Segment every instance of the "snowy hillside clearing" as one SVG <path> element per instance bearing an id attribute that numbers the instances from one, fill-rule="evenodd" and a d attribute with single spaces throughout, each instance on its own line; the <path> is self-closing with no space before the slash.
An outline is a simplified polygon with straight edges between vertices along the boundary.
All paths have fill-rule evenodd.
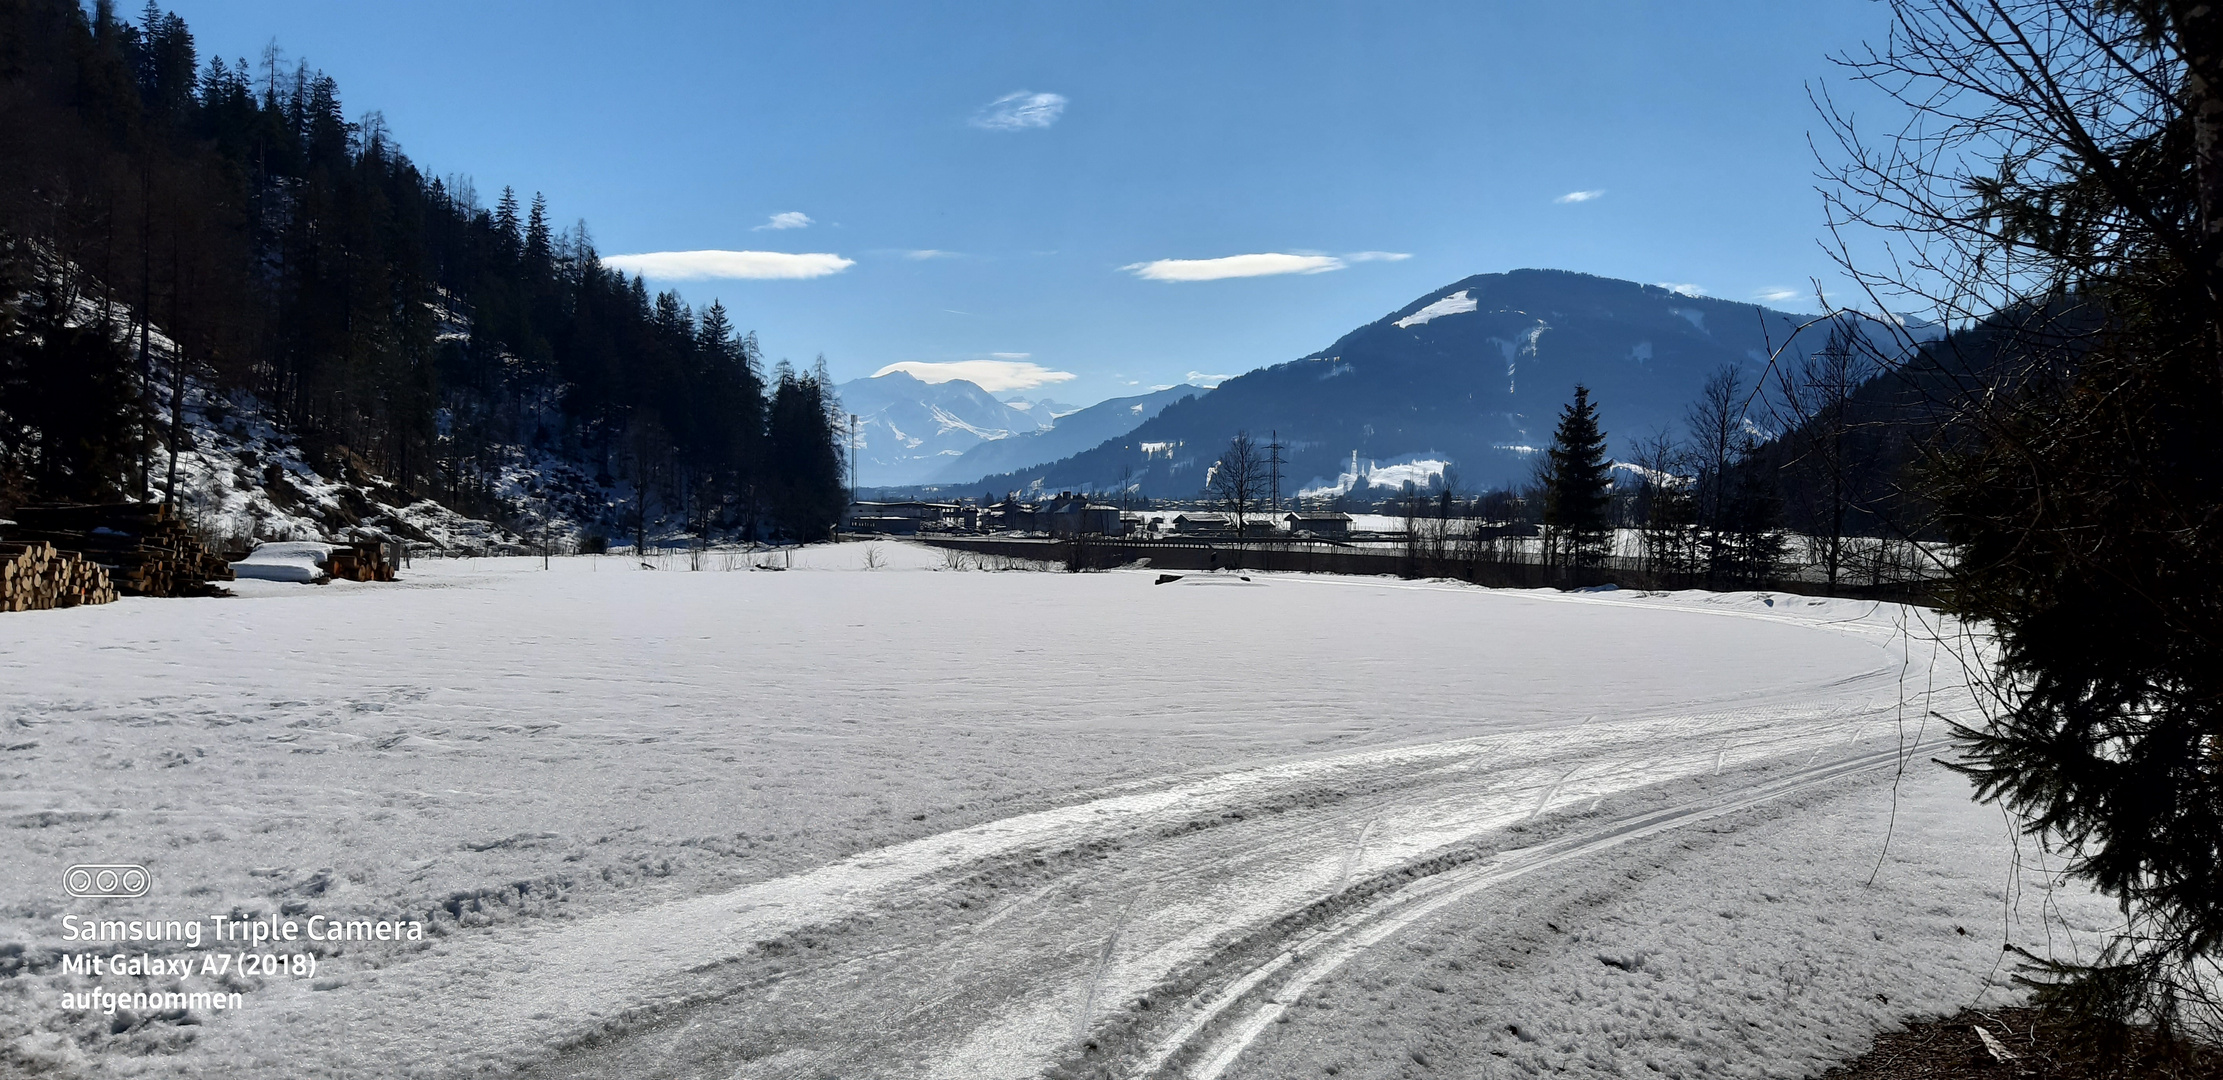
<path id="1" fill-rule="evenodd" d="M 1898 761 L 1927 762 L 1925 713 L 1964 707 L 1900 610 L 1836 600 L 1493 592 L 1444 584 L 1256 575 L 1250 588 L 1155 587 L 1151 575 L 944 571 L 941 552 L 883 542 L 806 549 L 791 573 L 650 571 L 625 558 L 421 560 L 400 585 L 242 583 L 239 599 L 122 602 L 0 622 L 0 708 L 13 780 L 0 799 L 8 865 L 0 933 L 23 948 L 0 982 L 0 1042 L 18 1063 L 170 1075 L 438 1076 L 523 1067 L 541 1075 L 1028 1077 L 1061 1063 L 1127 1075 L 1285 1075 L 1332 1052 L 1360 1071 L 1436 1052 L 1597 1076 L 1697 1055 L 1741 1075 L 1799 1075 L 1899 1018 L 1977 999 L 2004 938 L 2045 950 L 2040 900 L 2008 903 L 2009 837 L 1951 776 L 1919 764 L 1900 787 L 1898 835 L 1873 886 Z M 61 868 L 84 861 L 144 862 L 156 875 L 153 895 L 100 908 L 104 916 L 192 918 L 212 911 L 424 921 L 428 941 L 332 946 L 314 978 L 248 979 L 240 1011 L 122 1024 L 54 1008 L 59 993 L 95 981 L 60 970 Z M 2063 892 L 2056 909 L 2084 933 L 2110 914 Z"/>

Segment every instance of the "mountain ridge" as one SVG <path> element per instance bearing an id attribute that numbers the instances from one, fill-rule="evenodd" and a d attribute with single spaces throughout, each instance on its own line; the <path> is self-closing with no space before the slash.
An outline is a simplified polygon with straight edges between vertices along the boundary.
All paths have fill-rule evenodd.
<path id="1" fill-rule="evenodd" d="M 1377 468 L 1424 462 L 1451 468 L 1461 486 L 1508 487 L 1524 482 L 1575 382 L 1591 387 L 1617 449 L 1636 436 L 1676 426 L 1708 376 L 1727 366 L 1752 386 L 1779 347 L 1797 356 L 1822 346 L 1808 316 L 1572 271 L 1523 269 L 1469 276 L 1430 291 L 1310 354 L 1229 378 L 1207 397 L 1176 402 L 1133 430 L 1063 459 L 983 477 L 973 485 L 996 491 L 1114 490 L 1123 484 L 1152 497 L 1190 497 L 1202 489 L 1205 472 L 1236 431 L 1248 431 L 1263 444 L 1272 432 L 1283 442 L 1285 494 L 1308 486 L 1322 492 L 1355 486 Z"/>

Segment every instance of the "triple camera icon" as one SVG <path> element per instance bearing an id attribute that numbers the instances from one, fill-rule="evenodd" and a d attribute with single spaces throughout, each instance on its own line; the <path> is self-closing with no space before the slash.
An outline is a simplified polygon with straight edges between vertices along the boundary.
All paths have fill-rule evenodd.
<path id="1" fill-rule="evenodd" d="M 134 898 L 146 895 L 151 887 L 151 875 L 145 867 L 132 864 L 80 864 L 69 867 L 65 873 L 65 892 L 73 898 Z"/>

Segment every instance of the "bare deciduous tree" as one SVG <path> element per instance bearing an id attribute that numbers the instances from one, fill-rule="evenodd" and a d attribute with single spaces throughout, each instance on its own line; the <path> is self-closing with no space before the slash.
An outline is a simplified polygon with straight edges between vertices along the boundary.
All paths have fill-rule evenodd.
<path id="1" fill-rule="evenodd" d="M 1807 507 L 1806 523 L 1829 588 L 1835 591 L 1845 564 L 1847 520 L 1852 508 L 1854 473 L 1858 464 L 1852 460 L 1850 444 L 1854 423 L 1852 408 L 1855 392 L 1879 370 L 1875 354 L 1842 318 L 1829 323 L 1829 337 L 1822 348 L 1793 363 L 1780 363 L 1774 368 L 1776 405 L 1785 413 L 1785 428 L 1793 435 L 1789 467 L 1803 473 L 1809 482 L 1800 488 L 1815 505 Z"/>
<path id="2" fill-rule="evenodd" d="M 1245 432 L 1238 432 L 1213 466 L 1207 481 L 1207 489 L 1231 517 L 1239 535 L 1243 532 L 1249 517 L 1259 509 L 1266 495 L 1269 482 L 1266 463 L 1253 439 Z"/>
<path id="3" fill-rule="evenodd" d="M 1722 576 L 1730 557 L 1727 544 L 1731 506 L 1730 479 L 1740 438 L 1744 433 L 1747 390 L 1738 369 L 1727 365 L 1708 378 L 1698 399 L 1690 406 L 1685 422 L 1690 437 L 1688 461 L 1694 475 L 1693 510 L 1708 574 Z"/>

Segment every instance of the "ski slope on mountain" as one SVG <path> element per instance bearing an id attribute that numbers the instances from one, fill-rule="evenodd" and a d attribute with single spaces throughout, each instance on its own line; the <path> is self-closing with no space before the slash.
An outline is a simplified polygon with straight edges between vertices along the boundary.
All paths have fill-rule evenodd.
<path id="1" fill-rule="evenodd" d="M 2000 993 L 1992 963 L 2003 940 L 2058 953 L 2108 916 L 2069 890 L 2024 903 L 2006 893 L 2015 846 L 1999 818 L 1934 766 L 1936 721 L 1966 709 L 1957 666 L 1929 646 L 1921 611 L 1791 597 L 1524 593 L 1392 580 L 956 571 L 925 547 L 848 544 L 656 570 L 619 558 L 419 561 L 398 585 L 241 583 L 237 599 L 122 602 L 0 621 L 0 710 L 12 780 L 0 797 L 2 858 L 28 870 L 0 885 L 0 1044 L 13 1062 L 69 1075 L 442 1076 L 520 1069 L 542 1076 L 1031 1076 L 1059 1067 L 1115 1075 L 1287 1075 L 1331 1060 L 1390 1076 L 1415 1053 L 1527 1072 L 1623 1075 L 1649 1061 L 1721 1063 L 1729 1075 L 1799 1075 L 1901 1017 Z M 61 869 L 91 861 L 147 864 L 154 893 L 101 908 L 104 917 L 193 918 L 210 912 L 423 922 L 427 940 L 329 948 L 315 976 L 239 981 L 245 1008 L 208 1016 L 111 1018 L 56 1009 L 61 992 L 150 982 L 63 971 Z"/>

